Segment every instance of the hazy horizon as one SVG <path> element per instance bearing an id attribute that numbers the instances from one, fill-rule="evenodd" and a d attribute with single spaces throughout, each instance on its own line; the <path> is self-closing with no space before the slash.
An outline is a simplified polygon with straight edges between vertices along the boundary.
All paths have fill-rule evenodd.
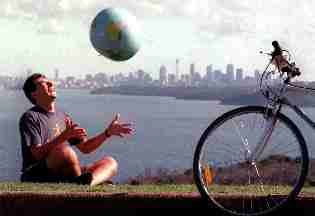
<path id="1" fill-rule="evenodd" d="M 0 75 L 24 75 L 28 67 L 36 72 L 43 72 L 49 75 L 53 75 L 54 70 L 58 68 L 61 77 L 72 75 L 80 77 L 85 74 L 95 74 L 99 72 L 105 72 L 112 75 L 120 73 L 127 73 L 142 69 L 157 78 L 160 65 L 165 65 L 170 73 L 175 72 L 175 60 L 180 59 L 179 69 L 181 73 L 188 73 L 190 64 L 195 63 L 196 71 L 205 74 L 207 64 L 212 64 L 215 69 L 225 70 L 226 64 L 232 63 L 236 66 L 244 69 L 245 75 L 253 75 L 254 68 L 262 70 L 269 59 L 258 52 L 272 50 L 271 42 L 276 39 L 293 54 L 293 58 L 304 73 L 301 79 L 306 80 L 315 80 L 312 70 L 315 66 L 315 16 L 313 12 L 315 8 L 315 2 L 311 0 L 297 1 L 290 0 L 285 2 L 278 0 L 263 1 L 259 0 L 244 0 L 236 1 L 224 0 L 200 1 L 186 0 L 159 1 L 155 0 L 91 0 L 87 1 L 65 0 L 38 1 L 32 0 L 2 0 L 0 4 L 0 32 L 3 41 L 0 46 L 2 52 L 0 59 L 2 63 L 0 67 Z M 139 52 L 130 60 L 123 62 L 115 62 L 98 55 L 89 41 L 89 32 L 90 24 L 98 12 L 109 7 L 123 7 L 136 17 L 141 30 L 140 40 L 141 44 Z"/>

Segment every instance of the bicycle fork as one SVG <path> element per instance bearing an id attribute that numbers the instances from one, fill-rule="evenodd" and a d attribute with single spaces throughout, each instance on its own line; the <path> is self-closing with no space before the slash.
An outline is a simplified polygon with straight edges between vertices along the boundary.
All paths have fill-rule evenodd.
<path id="1" fill-rule="evenodd" d="M 248 159 L 249 162 L 253 165 L 255 165 L 258 159 L 263 152 L 268 143 L 274 129 L 277 119 L 277 114 L 280 109 L 281 108 L 274 108 L 270 110 L 271 109 L 267 108 L 265 116 L 266 120 L 265 126 L 263 132 L 261 136 L 258 140 L 258 142 L 257 144 L 251 153 Z"/>

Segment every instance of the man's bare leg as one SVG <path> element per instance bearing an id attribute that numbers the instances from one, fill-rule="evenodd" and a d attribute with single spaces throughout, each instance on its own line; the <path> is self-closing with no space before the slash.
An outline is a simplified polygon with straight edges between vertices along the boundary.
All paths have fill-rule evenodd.
<path id="1" fill-rule="evenodd" d="M 66 176 L 80 176 L 81 172 L 80 163 L 76 153 L 69 145 L 61 145 L 56 147 L 55 147 L 49 154 L 46 160 L 48 168 L 52 170 L 54 173 Z"/>
<path id="2" fill-rule="evenodd" d="M 92 164 L 87 165 L 85 168 L 86 171 L 92 173 L 92 181 L 90 185 L 92 186 L 95 185 L 102 183 L 110 179 L 115 175 L 117 174 L 118 166 L 116 160 L 109 156 L 106 156 L 101 159 L 92 163 Z"/>
<path id="3" fill-rule="evenodd" d="M 81 168 L 79 160 L 76 153 L 70 146 L 66 145 L 62 145 L 53 149 L 48 156 L 47 160 L 46 158 L 48 168 L 57 174 L 60 174 L 66 176 L 80 176 L 82 172 L 81 173 Z M 96 185 L 104 182 L 112 178 L 117 173 L 118 167 L 116 160 L 109 156 L 106 156 L 101 159 L 94 162 L 84 167 L 83 171 L 92 173 L 92 180 L 89 185 Z"/>

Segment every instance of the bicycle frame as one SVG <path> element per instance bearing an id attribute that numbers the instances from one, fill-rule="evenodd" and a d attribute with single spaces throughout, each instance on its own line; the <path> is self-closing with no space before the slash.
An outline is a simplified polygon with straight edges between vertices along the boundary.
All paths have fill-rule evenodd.
<path id="1" fill-rule="evenodd" d="M 268 143 L 270 137 L 276 124 L 277 118 L 277 114 L 281 109 L 283 105 L 285 105 L 289 107 L 302 119 L 312 128 L 315 130 L 315 123 L 312 119 L 308 117 L 306 113 L 295 104 L 290 101 L 284 94 L 285 94 L 288 86 L 292 87 L 296 89 L 301 89 L 306 92 L 307 90 L 309 91 L 313 91 L 315 94 L 315 89 L 307 88 L 299 86 L 299 87 L 290 84 L 290 81 L 291 77 L 290 77 L 285 81 L 284 81 L 280 89 L 280 93 L 275 100 L 272 105 L 268 104 L 265 112 L 268 112 L 268 105 L 272 107 L 271 108 L 272 114 L 266 113 L 266 117 L 267 121 L 266 126 L 258 143 L 252 152 L 248 160 L 254 165 L 259 157 L 261 155 L 265 148 Z"/>
<path id="2" fill-rule="evenodd" d="M 288 97 L 287 99 L 286 97 L 282 99 L 282 104 L 283 104 L 289 107 L 293 110 L 294 110 L 297 115 L 307 123 L 311 127 L 315 130 L 315 123 L 312 119 L 308 117 L 306 113 L 296 105 L 292 103 L 288 100 Z M 313 90 L 314 91 L 315 93 L 315 90 Z"/>

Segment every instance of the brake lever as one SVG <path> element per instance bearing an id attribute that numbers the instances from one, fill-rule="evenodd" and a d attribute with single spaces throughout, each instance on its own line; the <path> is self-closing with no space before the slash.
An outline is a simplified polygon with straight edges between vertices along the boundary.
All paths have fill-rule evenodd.
<path id="1" fill-rule="evenodd" d="M 272 53 L 268 53 L 263 51 L 258 52 L 261 54 L 265 54 L 271 56 L 272 56 Z"/>

